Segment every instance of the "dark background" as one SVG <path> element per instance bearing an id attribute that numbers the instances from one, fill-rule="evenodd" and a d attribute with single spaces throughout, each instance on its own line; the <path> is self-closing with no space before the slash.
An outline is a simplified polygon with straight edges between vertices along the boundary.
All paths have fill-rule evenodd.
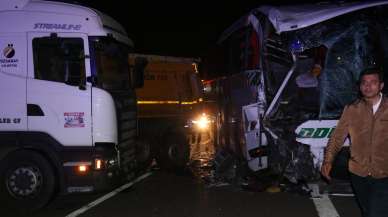
<path id="1" fill-rule="evenodd" d="M 65 1 L 65 2 L 82 4 L 96 9 L 109 15 L 123 25 L 131 39 L 134 41 L 136 53 L 186 57 L 202 58 L 201 70 L 205 75 L 210 74 L 216 74 L 224 70 L 225 65 L 221 56 L 225 54 L 216 43 L 222 32 L 241 17 L 253 9 L 262 5 L 274 5 L 301 4 L 305 2 L 318 2 L 314 0 L 309 1 L 305 0 L 288 1 L 282 0 L 265 0 L 217 1 L 212 0 L 202 1 L 149 1 L 135 0 L 128 1 L 102 0 L 89 0 Z"/>
<path id="2" fill-rule="evenodd" d="M 221 2 L 217 5 L 211 0 L 207 2 L 191 1 L 129 1 L 125 4 L 122 0 L 119 5 L 115 0 L 107 1 L 95 1 L 81 0 L 79 2 L 97 9 L 111 16 L 124 26 L 135 44 L 136 52 L 153 54 L 194 57 L 198 57 L 207 53 L 208 49 L 214 46 L 218 38 L 223 31 L 236 20 L 251 9 L 260 5 L 259 1 Z"/>
<path id="3" fill-rule="evenodd" d="M 96 9 L 107 14 L 112 17 L 124 26 L 130 38 L 134 41 L 136 53 L 185 57 L 201 58 L 200 67 L 200 71 L 203 78 L 211 78 L 223 73 L 225 71 L 224 52 L 216 43 L 224 30 L 241 17 L 252 9 L 270 1 L 214 1 L 210 0 L 206 1 L 132 1 L 114 1 L 78 0 L 77 2 Z"/>

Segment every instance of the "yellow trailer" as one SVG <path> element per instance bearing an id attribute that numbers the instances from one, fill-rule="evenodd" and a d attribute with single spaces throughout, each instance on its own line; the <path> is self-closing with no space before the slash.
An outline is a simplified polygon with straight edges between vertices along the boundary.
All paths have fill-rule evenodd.
<path id="1" fill-rule="evenodd" d="M 138 102 L 138 112 L 139 142 L 143 148 L 143 152 L 139 153 L 147 165 L 154 156 L 160 166 L 169 169 L 180 169 L 184 167 L 189 160 L 190 146 L 188 140 L 188 135 L 196 129 L 205 128 L 210 122 L 203 113 L 203 86 L 199 76 L 198 68 L 199 58 L 191 58 L 164 56 L 140 54 L 129 54 L 129 61 L 130 65 L 134 65 L 134 60 L 138 57 L 146 58 L 148 62 L 144 75 L 144 87 L 136 90 Z"/>

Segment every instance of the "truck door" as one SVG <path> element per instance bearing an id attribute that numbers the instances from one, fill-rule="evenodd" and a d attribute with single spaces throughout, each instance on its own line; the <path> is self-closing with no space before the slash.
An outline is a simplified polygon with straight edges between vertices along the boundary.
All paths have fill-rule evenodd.
<path id="1" fill-rule="evenodd" d="M 68 146 L 89 146 L 93 145 L 92 138 L 91 99 L 91 85 L 86 82 L 86 77 L 90 75 L 89 49 L 87 35 L 79 33 L 44 33 L 30 32 L 28 35 L 28 67 L 27 92 L 27 103 L 30 107 L 31 114 L 28 117 L 28 130 L 47 133 L 63 145 Z"/>

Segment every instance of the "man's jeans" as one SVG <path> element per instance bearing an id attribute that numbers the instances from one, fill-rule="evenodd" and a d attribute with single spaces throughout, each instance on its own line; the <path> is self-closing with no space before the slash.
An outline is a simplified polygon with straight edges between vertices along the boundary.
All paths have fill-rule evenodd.
<path id="1" fill-rule="evenodd" d="M 351 179 L 355 194 L 360 206 L 363 216 L 364 217 L 388 217 L 388 178 L 377 179 L 370 177 L 361 177 L 351 173 Z"/>

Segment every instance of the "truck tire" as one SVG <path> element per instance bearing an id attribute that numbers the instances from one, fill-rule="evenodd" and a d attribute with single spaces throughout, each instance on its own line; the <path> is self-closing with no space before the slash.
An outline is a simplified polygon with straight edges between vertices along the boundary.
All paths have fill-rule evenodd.
<path id="1" fill-rule="evenodd" d="M 141 171 L 148 169 L 150 166 L 154 157 L 154 153 L 152 144 L 148 141 L 143 139 L 138 139 L 137 143 L 136 144 L 136 158 L 138 166 L 138 170 Z"/>
<path id="2" fill-rule="evenodd" d="M 159 152 L 156 158 L 158 164 L 160 168 L 169 171 L 175 171 L 179 172 L 184 170 L 186 166 L 189 161 L 190 152 L 190 148 L 188 140 L 185 134 L 177 132 L 175 133 L 169 133 L 164 135 L 160 147 Z"/>
<path id="3" fill-rule="evenodd" d="M 45 206 L 53 196 L 55 188 L 55 181 L 53 169 L 45 158 L 36 152 L 24 150 L 22 151 L 18 151 L 5 159 L 4 160 L 0 167 L 0 201 L 2 206 L 18 212 L 26 212 L 26 213 L 37 210 Z"/>

